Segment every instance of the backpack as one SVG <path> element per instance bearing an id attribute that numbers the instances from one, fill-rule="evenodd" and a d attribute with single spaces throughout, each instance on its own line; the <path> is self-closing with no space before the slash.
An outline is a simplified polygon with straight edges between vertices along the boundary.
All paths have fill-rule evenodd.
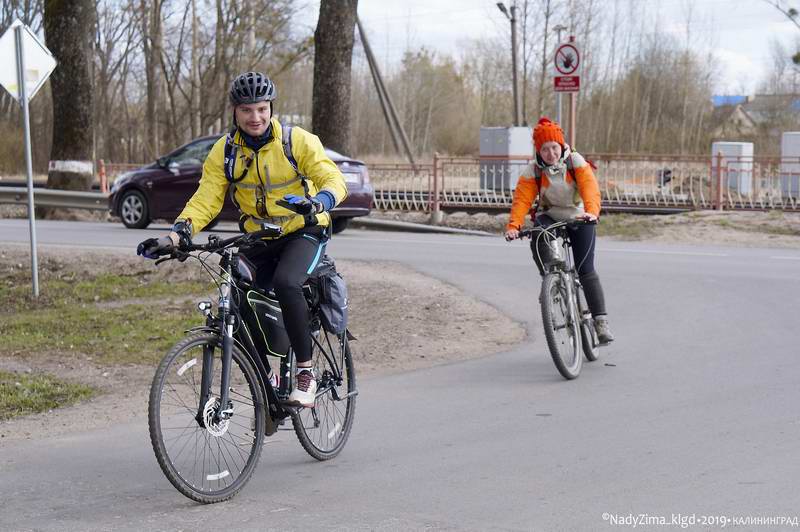
<path id="1" fill-rule="evenodd" d="M 533 220 L 540 204 L 541 193 L 542 171 L 538 164 L 533 164 L 534 172 L 534 177 L 537 188 L 537 199 L 529 212 Z M 572 178 L 577 184 L 574 165 L 572 158 L 572 153 L 570 153 L 569 157 L 565 160 L 567 172 Z"/>
<path id="2" fill-rule="evenodd" d="M 251 216 L 242 212 L 241 208 L 235 198 L 237 184 L 244 179 L 256 157 L 248 159 L 246 166 L 238 178 L 234 177 L 233 173 L 235 165 L 237 148 L 233 141 L 233 137 L 236 130 L 234 127 L 226 136 L 226 140 L 224 152 L 224 160 L 223 164 L 225 176 L 229 183 L 229 197 L 240 213 L 240 228 L 244 233 L 244 220 Z M 288 126 L 281 124 L 283 153 L 290 165 L 294 170 L 298 179 L 301 181 L 304 191 L 304 195 L 309 198 L 309 190 L 305 175 L 300 172 L 297 161 L 293 155 L 291 134 L 294 126 Z M 306 226 L 316 225 L 316 216 L 312 214 L 305 217 L 306 222 Z"/>

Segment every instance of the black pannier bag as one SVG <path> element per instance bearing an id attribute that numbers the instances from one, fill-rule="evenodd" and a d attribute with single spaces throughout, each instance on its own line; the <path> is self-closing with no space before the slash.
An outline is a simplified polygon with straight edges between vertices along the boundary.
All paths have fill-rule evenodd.
<path id="1" fill-rule="evenodd" d="M 317 286 L 319 298 L 320 319 L 325 330 L 334 334 L 341 335 L 347 329 L 348 311 L 348 298 L 346 282 L 336 270 L 334 260 L 325 255 L 313 273 L 313 281 Z"/>
<path id="2" fill-rule="evenodd" d="M 256 347 L 260 353 L 282 357 L 287 355 L 290 345 L 289 338 L 286 332 L 281 309 L 278 301 L 254 290 L 249 290 L 246 295 L 246 303 L 250 308 L 252 312 L 243 313 L 247 328 Z"/>

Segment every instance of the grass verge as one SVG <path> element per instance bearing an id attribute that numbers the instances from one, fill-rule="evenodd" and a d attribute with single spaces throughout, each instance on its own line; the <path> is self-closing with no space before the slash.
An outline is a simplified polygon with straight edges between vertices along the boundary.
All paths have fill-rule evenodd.
<path id="1" fill-rule="evenodd" d="M 626 240 L 640 240 L 652 237 L 658 234 L 659 223 L 655 217 L 637 215 L 633 214 L 622 213 L 620 214 L 603 214 L 600 222 L 597 226 L 597 232 L 598 236 L 613 237 Z"/>
<path id="2" fill-rule="evenodd" d="M 157 268 L 138 259 L 122 257 L 97 257 L 57 259 L 45 256 L 40 263 L 40 298 L 32 299 L 29 263 L 21 260 L 19 255 L 0 254 L 0 359 L 24 359 L 27 366 L 46 366 L 54 360 L 94 366 L 154 365 L 181 336 L 184 330 L 203 322 L 203 318 L 194 308 L 193 301 L 210 296 L 214 285 L 199 270 L 167 265 Z M 61 380 L 46 372 L 19 373 L 0 370 L 0 420 L 49 410 L 71 404 L 99 393 L 104 388 L 84 372 L 80 383 Z"/>
<path id="3" fill-rule="evenodd" d="M 92 397 L 97 391 L 85 385 L 66 382 L 46 374 L 25 374 L 0 371 L 0 421 L 7 420 L 13 417 L 37 413 L 72 404 L 78 401 Z"/>
<path id="4" fill-rule="evenodd" d="M 194 308 L 193 301 L 209 295 L 213 291 L 210 282 L 202 277 L 187 277 L 186 270 L 168 272 L 141 265 L 141 261 L 130 260 L 113 266 L 105 265 L 102 271 L 96 272 L 53 260 L 45 261 L 40 269 L 40 297 L 34 300 L 30 295 L 29 265 L 0 260 L 0 329 L 2 337 L 0 356 L 31 358 L 56 356 L 83 358 L 90 357 L 94 363 L 102 365 L 131 364 L 151 364 L 159 360 L 170 346 L 180 338 L 184 330 L 203 323 L 202 317 Z"/>

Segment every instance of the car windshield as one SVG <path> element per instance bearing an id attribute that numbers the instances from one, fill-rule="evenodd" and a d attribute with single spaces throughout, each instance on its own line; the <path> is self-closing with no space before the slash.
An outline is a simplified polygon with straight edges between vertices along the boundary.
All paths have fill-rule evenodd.
<path id="1" fill-rule="evenodd" d="M 194 142 L 174 152 L 167 157 L 170 164 L 186 165 L 193 164 L 202 164 L 205 160 L 210 150 L 218 139 L 214 138 L 210 139 L 205 139 Z"/>
<path id="2" fill-rule="evenodd" d="M 346 160 L 350 158 L 337 152 L 331 149 L 326 148 L 325 151 L 327 156 L 331 159 L 335 161 L 336 160 Z"/>

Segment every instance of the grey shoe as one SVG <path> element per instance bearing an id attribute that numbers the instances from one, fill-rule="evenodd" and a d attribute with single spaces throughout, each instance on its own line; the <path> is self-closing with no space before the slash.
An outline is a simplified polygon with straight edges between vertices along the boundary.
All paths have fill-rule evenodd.
<path id="1" fill-rule="evenodd" d="M 600 345 L 606 345 L 614 341 L 614 336 L 611 331 L 609 326 L 608 319 L 606 315 L 599 315 L 594 318 L 595 328 L 598 338 Z"/>
<path id="2" fill-rule="evenodd" d="M 295 387 L 288 398 L 287 403 L 309 408 L 314 406 L 317 387 L 315 376 L 311 368 L 299 368 L 296 377 Z"/>

